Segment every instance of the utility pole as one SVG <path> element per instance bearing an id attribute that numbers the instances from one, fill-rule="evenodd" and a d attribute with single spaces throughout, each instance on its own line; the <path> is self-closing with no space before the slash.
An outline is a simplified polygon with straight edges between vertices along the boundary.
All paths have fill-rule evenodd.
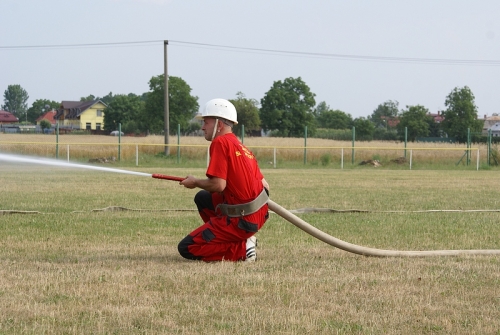
<path id="1" fill-rule="evenodd" d="M 169 143 L 169 105 L 168 82 L 168 77 L 167 54 L 167 50 L 168 40 L 164 40 L 164 119 L 165 153 L 166 156 L 169 156 L 170 152 Z"/>

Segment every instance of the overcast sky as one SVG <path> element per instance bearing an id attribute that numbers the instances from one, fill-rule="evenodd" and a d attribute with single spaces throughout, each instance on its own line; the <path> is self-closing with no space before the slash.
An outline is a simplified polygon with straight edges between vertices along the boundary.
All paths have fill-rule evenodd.
<path id="1" fill-rule="evenodd" d="M 275 82 L 291 77 L 301 77 L 314 93 L 317 104 L 324 101 L 333 109 L 338 109 L 357 117 L 368 116 L 382 103 L 389 100 L 398 101 L 400 108 L 420 104 L 434 112 L 444 109 L 446 96 L 456 87 L 468 86 L 474 94 L 480 116 L 500 112 L 500 0 L 467 1 L 459 0 L 360 1 L 312 0 L 203 0 L 1 0 L 0 69 L 0 89 L 2 96 L 8 85 L 19 84 L 29 93 L 29 107 L 36 99 L 65 100 L 79 100 L 82 96 L 132 93 L 139 94 L 149 91 L 148 83 L 151 77 L 163 74 L 163 40 L 168 40 L 168 75 L 180 77 L 189 84 L 201 107 L 212 98 L 234 99 L 238 91 L 259 101 Z"/>

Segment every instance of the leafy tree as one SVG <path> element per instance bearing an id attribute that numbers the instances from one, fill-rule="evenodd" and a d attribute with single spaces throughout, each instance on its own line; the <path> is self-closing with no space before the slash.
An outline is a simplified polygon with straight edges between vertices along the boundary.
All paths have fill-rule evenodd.
<path id="1" fill-rule="evenodd" d="M 140 100 L 140 96 L 120 95 L 115 95 L 113 98 L 104 110 L 104 130 L 109 131 L 117 130 L 120 123 L 124 132 L 131 133 L 135 132 L 139 129 L 138 123 L 144 108 L 144 102 Z"/>
<path id="2" fill-rule="evenodd" d="M 116 96 L 113 96 L 112 92 L 111 91 L 108 95 L 104 96 L 101 98 L 96 98 L 96 100 L 100 100 L 105 104 L 107 105 L 111 103 Z M 131 94 L 133 95 L 132 92 Z"/>
<path id="3" fill-rule="evenodd" d="M 319 127 L 323 128 L 336 129 L 347 129 L 352 128 L 353 120 L 351 115 L 339 110 L 326 110 L 328 111 L 323 111 L 317 119 Z"/>
<path id="4" fill-rule="evenodd" d="M 92 94 L 86 97 L 81 97 L 80 100 L 81 102 L 88 101 L 92 101 L 99 100 L 103 102 L 104 104 L 108 105 L 114 98 L 113 93 L 111 92 L 106 95 L 102 97 L 96 96 Z M 133 94 L 132 92 L 131 94 Z"/>
<path id="5" fill-rule="evenodd" d="M 356 138 L 362 141 L 370 141 L 373 139 L 373 135 L 375 128 L 374 123 L 369 120 L 363 117 L 359 117 L 361 118 L 356 118 L 353 122 L 353 127 L 354 125 L 355 129 Z"/>
<path id="6" fill-rule="evenodd" d="M 177 125 L 180 124 L 181 132 L 186 132 L 189 128 L 189 122 L 199 110 L 198 97 L 191 95 L 191 87 L 180 77 L 169 76 L 168 80 L 169 108 L 169 130 L 171 134 L 177 132 Z M 150 91 L 146 97 L 144 115 L 143 113 L 144 127 L 151 132 L 156 133 L 161 133 L 164 129 L 164 74 L 158 76 L 152 77 L 149 83 Z"/>
<path id="7" fill-rule="evenodd" d="M 400 119 L 400 122 L 397 127 L 400 134 L 404 137 L 404 130 L 406 126 L 408 139 L 413 142 L 418 137 L 425 137 L 429 135 L 429 122 L 432 117 L 427 113 L 429 113 L 428 109 L 420 105 L 414 106 L 407 106 L 407 109 L 402 111 Z"/>
<path id="8" fill-rule="evenodd" d="M 275 130 L 278 136 L 291 137 L 299 137 L 304 135 L 304 127 L 308 126 L 308 131 L 312 137 L 315 132 L 315 120 L 312 111 L 315 104 L 315 95 L 301 78 L 293 78 L 289 77 L 283 81 L 276 81 L 270 89 L 261 100 L 260 116 L 263 128 L 266 130 Z"/>
<path id="9" fill-rule="evenodd" d="M 425 119 L 429 126 L 429 132 L 428 136 L 431 137 L 440 137 L 442 133 L 441 125 L 438 121 L 437 123 L 433 117 L 428 117 L 430 118 Z"/>
<path id="10" fill-rule="evenodd" d="M 376 127 L 382 127 L 387 128 L 387 124 L 383 117 L 392 119 L 397 117 L 399 113 L 399 103 L 396 101 L 389 100 L 378 106 L 368 118 L 368 119 L 374 123 Z"/>
<path id="11" fill-rule="evenodd" d="M 185 132 L 187 135 L 195 133 L 200 130 L 201 130 L 201 126 L 199 122 L 190 122 L 188 126 L 188 127 Z"/>
<path id="12" fill-rule="evenodd" d="M 48 120 L 44 119 L 40 121 L 40 126 L 42 130 L 42 132 L 45 132 L 45 129 L 50 129 L 52 125 L 51 124 Z"/>
<path id="13" fill-rule="evenodd" d="M 251 133 L 251 131 L 258 130 L 260 129 L 260 121 L 258 105 L 258 101 L 254 99 L 247 99 L 242 92 L 237 92 L 237 99 L 231 100 L 237 111 L 238 124 L 234 126 L 233 131 L 236 135 L 241 133 L 241 126 L 244 125 L 245 129 L 245 133 Z"/>
<path id="14" fill-rule="evenodd" d="M 95 98 L 97 97 L 91 94 L 89 96 L 85 97 L 81 97 L 80 100 L 82 102 L 87 101 L 91 101 L 98 100 Z"/>
<path id="15" fill-rule="evenodd" d="M 373 135 L 373 140 L 390 141 L 395 141 L 399 139 L 397 130 L 393 128 L 391 129 L 376 127 L 375 127 Z"/>
<path id="16" fill-rule="evenodd" d="M 44 114 L 46 112 L 54 109 L 58 109 L 60 105 L 60 103 L 46 99 L 38 99 L 33 102 L 33 103 L 31 107 L 27 110 L 27 117 L 29 122 L 34 123 L 35 123 L 37 118 Z"/>
<path id="17" fill-rule="evenodd" d="M 327 105 L 325 101 L 322 101 L 315 107 L 312 113 L 315 118 L 318 119 L 318 117 L 320 117 L 322 113 L 327 111 L 331 109 L 329 105 Z"/>
<path id="18" fill-rule="evenodd" d="M 27 101 L 29 97 L 27 92 L 19 85 L 9 85 L 4 92 L 4 105 L 2 105 L 2 109 L 8 111 L 21 120 L 27 118 L 27 112 L 28 106 Z"/>
<path id="19" fill-rule="evenodd" d="M 448 108 L 443 112 L 444 116 L 444 119 L 442 123 L 443 130 L 451 137 L 455 137 L 457 141 L 462 142 L 462 143 L 467 141 L 467 129 L 469 128 L 475 132 L 480 131 L 481 127 L 477 128 L 478 124 L 476 121 L 478 113 L 475 103 L 475 98 L 469 87 L 466 86 L 462 88 L 457 87 L 446 97 L 445 105 Z"/>
<path id="20" fill-rule="evenodd" d="M 149 83 L 149 86 L 151 91 L 147 93 L 144 111 L 142 119 L 143 123 L 144 129 L 152 133 L 162 133 L 164 129 L 164 84 L 162 76 L 165 75 L 159 75 L 161 76 L 152 77 Z M 169 115 L 170 117 L 170 110 Z"/>

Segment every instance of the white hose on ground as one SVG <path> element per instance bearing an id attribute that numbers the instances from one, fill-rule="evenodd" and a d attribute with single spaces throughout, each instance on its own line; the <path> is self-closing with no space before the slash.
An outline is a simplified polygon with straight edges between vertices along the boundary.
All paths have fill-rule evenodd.
<path id="1" fill-rule="evenodd" d="M 500 254 L 500 250 L 445 250 L 423 251 L 403 251 L 378 249 L 360 246 L 343 241 L 332 236 L 312 226 L 273 201 L 269 199 L 268 202 L 269 209 L 312 236 L 334 247 L 353 253 L 366 256 L 385 257 L 417 257 L 440 256 L 476 255 L 489 255 Z"/>

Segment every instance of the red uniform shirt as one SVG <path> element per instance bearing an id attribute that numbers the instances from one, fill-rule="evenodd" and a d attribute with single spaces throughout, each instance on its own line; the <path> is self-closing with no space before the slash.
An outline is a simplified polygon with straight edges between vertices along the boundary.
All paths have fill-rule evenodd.
<path id="1" fill-rule="evenodd" d="M 262 191 L 263 187 L 262 182 L 263 176 L 253 153 L 246 148 L 237 138 L 232 132 L 227 134 L 214 138 L 210 146 L 210 162 L 206 173 L 207 177 L 217 177 L 226 180 L 226 187 L 223 192 L 224 200 L 227 204 L 240 204 L 249 202 L 255 199 Z"/>

